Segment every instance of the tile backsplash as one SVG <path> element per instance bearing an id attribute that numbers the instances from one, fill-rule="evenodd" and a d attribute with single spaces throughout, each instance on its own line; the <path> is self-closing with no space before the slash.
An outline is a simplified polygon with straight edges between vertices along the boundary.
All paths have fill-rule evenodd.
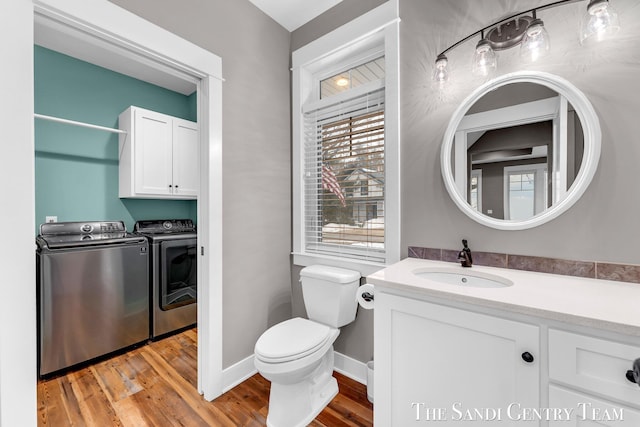
<path id="1" fill-rule="evenodd" d="M 522 270 L 563 275 L 636 283 L 640 283 L 640 265 L 621 264 L 584 261 L 578 261 L 532 256 L 473 251 L 473 264 L 487 266 Z M 457 262 L 458 250 L 441 249 L 410 246 L 408 250 L 408 257 L 451 262 Z"/>

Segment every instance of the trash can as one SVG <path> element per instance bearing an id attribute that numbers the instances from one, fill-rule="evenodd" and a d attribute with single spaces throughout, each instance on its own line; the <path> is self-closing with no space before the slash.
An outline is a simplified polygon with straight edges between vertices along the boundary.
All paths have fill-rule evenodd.
<path id="1" fill-rule="evenodd" d="M 367 369 L 367 396 L 368 400 L 372 403 L 374 402 L 373 398 L 374 394 L 374 361 L 370 361 L 366 363 Z"/>

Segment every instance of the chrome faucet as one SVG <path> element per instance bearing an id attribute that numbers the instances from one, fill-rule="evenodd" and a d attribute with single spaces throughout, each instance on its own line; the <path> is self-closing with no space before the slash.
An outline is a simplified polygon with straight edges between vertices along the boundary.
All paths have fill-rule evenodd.
<path id="1" fill-rule="evenodd" d="M 463 248 L 459 253 L 458 255 L 458 259 L 461 263 L 461 267 L 472 267 L 473 262 L 472 258 L 471 251 L 468 246 L 466 238 L 462 240 Z"/>

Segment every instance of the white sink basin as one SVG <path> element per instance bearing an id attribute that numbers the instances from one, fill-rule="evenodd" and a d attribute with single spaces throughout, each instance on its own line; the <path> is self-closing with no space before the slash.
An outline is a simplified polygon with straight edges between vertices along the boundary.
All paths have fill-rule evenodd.
<path id="1" fill-rule="evenodd" d="M 448 268 L 424 268 L 413 271 L 413 275 L 440 283 L 460 286 L 480 288 L 499 288 L 512 286 L 513 282 L 503 277 L 483 272 L 470 270 L 468 271 L 460 271 L 460 269 Z"/>

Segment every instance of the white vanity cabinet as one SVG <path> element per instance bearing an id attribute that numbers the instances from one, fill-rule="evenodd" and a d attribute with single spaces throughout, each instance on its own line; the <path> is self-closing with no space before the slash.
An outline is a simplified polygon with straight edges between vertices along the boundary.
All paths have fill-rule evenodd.
<path id="1" fill-rule="evenodd" d="M 413 298 L 377 291 L 375 297 L 375 424 L 382 426 L 402 426 L 441 421 L 438 425 L 519 425 L 538 426 L 540 422 L 517 420 L 523 408 L 540 408 L 540 335 L 539 326 L 500 318 Z"/>
<path id="2" fill-rule="evenodd" d="M 635 359 L 640 357 L 640 346 L 585 335 L 567 331 L 550 328 L 548 333 L 549 341 L 549 407 L 574 408 L 574 415 L 570 423 L 558 421 L 551 422 L 550 426 L 620 426 L 640 426 L 640 387 L 626 378 L 626 374 Z"/>
<path id="3" fill-rule="evenodd" d="M 197 198 L 199 183 L 199 162 L 198 155 L 199 143 L 197 123 L 192 122 L 167 115 L 132 106 L 119 115 L 119 128 L 128 132 L 119 136 L 119 197 L 126 198 L 193 199 Z"/>
<path id="4" fill-rule="evenodd" d="M 436 425 L 511 426 L 534 425 L 540 427 L 640 427 L 640 388 L 627 373 L 640 356 L 640 288 L 638 284 L 479 266 L 469 269 L 451 263 L 408 258 L 368 276 L 367 281 L 375 286 L 374 340 L 375 378 L 375 424 L 383 426 L 407 426 L 429 421 L 443 421 Z M 465 280 L 452 282 L 438 281 L 438 275 L 425 276 L 425 272 L 461 275 Z M 504 286 L 488 287 L 475 279 L 489 277 L 500 278 Z M 522 357 L 528 352 L 534 358 Z"/>

